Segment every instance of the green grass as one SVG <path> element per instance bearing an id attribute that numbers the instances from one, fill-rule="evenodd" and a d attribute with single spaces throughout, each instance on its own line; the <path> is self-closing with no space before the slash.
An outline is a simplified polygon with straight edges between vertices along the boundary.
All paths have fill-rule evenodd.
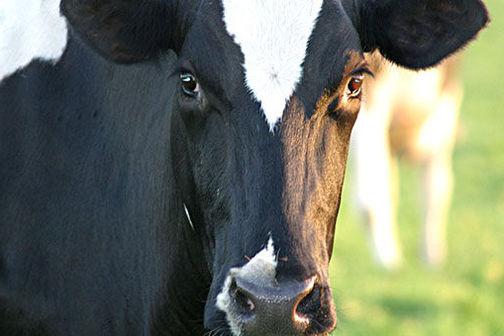
<path id="1" fill-rule="evenodd" d="M 351 204 L 352 183 L 346 185 L 343 201 L 343 206 L 338 223 L 334 257 L 331 266 L 331 278 L 338 308 L 339 324 L 335 335 L 444 335 L 458 335 L 483 336 L 504 335 L 504 2 L 500 0 L 487 0 L 493 22 L 467 50 L 464 69 L 465 100 L 462 112 L 463 138 L 457 146 L 454 156 L 454 166 L 456 177 L 454 200 L 449 223 L 449 256 L 446 266 L 439 270 L 431 270 L 419 261 L 420 237 L 419 211 L 416 206 L 419 197 L 406 191 L 418 189 L 418 171 L 403 163 L 400 169 L 402 180 L 399 219 L 402 242 L 405 252 L 405 264 L 399 271 L 389 272 L 381 270 L 373 261 L 361 223 Z"/>

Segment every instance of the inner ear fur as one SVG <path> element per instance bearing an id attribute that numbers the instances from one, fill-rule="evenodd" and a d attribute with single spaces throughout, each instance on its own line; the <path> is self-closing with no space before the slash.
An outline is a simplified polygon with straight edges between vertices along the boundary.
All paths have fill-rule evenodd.
<path id="1" fill-rule="evenodd" d="M 377 48 L 388 59 L 400 65 L 414 69 L 419 69 L 433 66 L 468 43 L 489 21 L 488 13 L 484 4 L 479 0 L 359 0 L 351 0 L 353 4 L 359 6 L 357 13 L 357 25 L 365 51 L 371 51 Z"/>
<path id="2" fill-rule="evenodd" d="M 153 58 L 157 56 L 163 51 L 176 48 L 178 43 L 175 32 L 181 30 L 177 26 L 180 20 L 176 20 L 177 10 L 176 0 L 61 0 L 61 10 L 75 31 L 99 53 L 110 60 L 121 63 L 131 63 Z"/>

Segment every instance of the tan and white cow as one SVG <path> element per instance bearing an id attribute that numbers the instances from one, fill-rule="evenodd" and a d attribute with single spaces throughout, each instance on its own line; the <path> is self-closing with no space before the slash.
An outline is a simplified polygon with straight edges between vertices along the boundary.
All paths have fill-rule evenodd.
<path id="1" fill-rule="evenodd" d="M 356 192 L 360 209 L 365 213 L 371 240 L 378 262 L 389 269 L 401 264 L 402 255 L 397 232 L 396 213 L 398 188 L 397 157 L 404 157 L 421 167 L 423 192 L 423 252 L 426 262 L 432 265 L 441 264 L 446 254 L 446 225 L 453 185 L 452 162 L 452 153 L 457 131 L 458 117 L 463 93 L 458 73 L 459 57 L 453 57 L 437 67 L 425 71 L 415 72 L 398 67 L 383 59 L 380 54 L 368 55 L 368 61 L 375 72 L 375 79 L 367 82 L 367 94 L 354 134 Z"/>

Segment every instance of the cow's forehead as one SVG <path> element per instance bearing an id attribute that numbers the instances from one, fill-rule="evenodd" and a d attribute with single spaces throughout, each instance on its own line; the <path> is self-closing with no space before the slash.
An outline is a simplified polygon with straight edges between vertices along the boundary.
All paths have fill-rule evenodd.
<path id="1" fill-rule="evenodd" d="M 261 106 L 271 130 L 281 118 L 287 102 L 294 92 L 303 75 L 303 66 L 310 37 L 314 29 L 322 7 L 323 0 L 222 0 L 223 6 L 223 18 L 227 31 L 239 46 L 244 56 L 244 68 L 246 84 L 249 89 Z"/>

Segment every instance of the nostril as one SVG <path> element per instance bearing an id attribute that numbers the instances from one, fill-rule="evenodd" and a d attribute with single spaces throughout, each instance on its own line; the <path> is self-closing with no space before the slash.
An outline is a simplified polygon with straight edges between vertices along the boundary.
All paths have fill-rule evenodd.
<path id="1" fill-rule="evenodd" d="M 317 314 L 320 310 L 321 306 L 321 288 L 319 285 L 315 284 L 310 292 L 301 300 L 296 308 L 296 312 L 295 315 L 296 319 L 300 322 L 309 323 Z"/>
<path id="2" fill-rule="evenodd" d="M 243 290 L 237 289 L 234 296 L 238 307 L 240 307 L 242 311 L 241 312 L 245 314 L 246 313 L 250 313 L 254 311 L 255 307 L 254 303 L 253 302 Z"/>
<path id="3" fill-rule="evenodd" d="M 303 322 L 304 326 L 308 324 L 308 329 L 305 331 L 309 334 L 316 334 L 327 333 L 331 331 L 336 327 L 337 321 L 336 313 L 334 309 L 334 305 L 332 303 L 332 297 L 330 288 L 321 283 L 317 283 L 313 287 L 311 291 L 301 300 L 295 310 L 295 320 L 299 322 Z"/>
<path id="4" fill-rule="evenodd" d="M 234 300 L 236 306 L 237 312 L 241 315 L 248 316 L 252 315 L 255 309 L 255 305 L 252 299 L 251 295 L 237 285 L 234 279 L 230 287 L 230 292 L 231 296 Z"/>

